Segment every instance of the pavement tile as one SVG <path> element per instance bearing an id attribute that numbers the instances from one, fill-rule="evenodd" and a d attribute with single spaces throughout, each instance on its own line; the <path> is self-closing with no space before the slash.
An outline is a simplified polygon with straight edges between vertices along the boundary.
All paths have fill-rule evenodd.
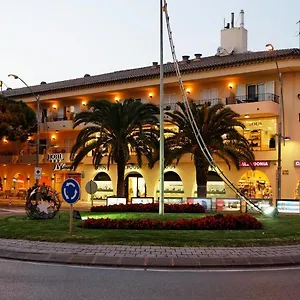
<path id="1" fill-rule="evenodd" d="M 5 249 L 0 249 L 0 256 L 1 258 L 5 258 L 8 257 L 9 253 L 9 251 Z"/>

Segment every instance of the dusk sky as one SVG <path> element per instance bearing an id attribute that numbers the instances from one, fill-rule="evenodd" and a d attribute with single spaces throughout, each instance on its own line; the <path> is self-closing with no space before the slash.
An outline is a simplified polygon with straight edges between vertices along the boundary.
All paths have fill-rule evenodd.
<path id="1" fill-rule="evenodd" d="M 22 82 L 6 77 L 10 73 L 17 74 L 30 85 L 38 84 L 42 81 L 51 82 L 82 77 L 86 74 L 95 75 L 120 70 L 151 65 L 153 61 L 159 61 L 159 0 L 26 0 L 0 0 L 1 55 L 0 78 L 11 88 L 22 87 Z M 185 55 L 192 56 L 196 53 L 201 53 L 205 56 L 215 55 L 217 47 L 220 46 L 220 31 L 223 27 L 224 19 L 230 23 L 231 12 L 235 13 L 236 25 L 239 25 L 239 13 L 242 8 L 245 12 L 245 27 L 248 31 L 248 50 L 254 51 L 263 50 L 266 43 L 272 43 L 275 48 L 294 48 L 299 47 L 299 40 L 297 36 L 300 27 L 295 23 L 300 20 L 300 0 L 275 1 L 271 0 L 217 0 L 213 1 L 187 0 L 168 0 L 168 7 L 175 45 L 178 57 Z M 171 61 L 171 55 L 167 37 L 165 33 L 165 62 Z"/>

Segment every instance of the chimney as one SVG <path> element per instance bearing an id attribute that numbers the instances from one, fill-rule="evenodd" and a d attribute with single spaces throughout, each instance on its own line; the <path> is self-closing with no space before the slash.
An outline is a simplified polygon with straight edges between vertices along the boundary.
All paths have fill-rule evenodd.
<path id="1" fill-rule="evenodd" d="M 185 55 L 183 57 L 182 55 L 182 60 L 185 62 L 189 62 L 189 57 L 191 56 Z"/>
<path id="2" fill-rule="evenodd" d="M 241 10 L 240 13 L 240 27 L 243 28 L 244 28 L 244 10 Z"/>
<path id="3" fill-rule="evenodd" d="M 240 16 L 241 22 L 239 27 L 234 27 L 234 13 L 231 13 L 231 27 L 226 26 L 225 28 L 221 30 L 221 45 L 220 49 L 224 49 L 222 53 L 222 55 L 226 55 L 234 53 L 235 54 L 240 53 L 244 53 L 248 51 L 247 46 L 248 33 L 246 29 L 244 27 L 244 12 L 242 9 L 240 12 Z"/>
<path id="4" fill-rule="evenodd" d="M 157 69 L 158 67 L 158 62 L 152 62 L 152 69 Z"/>
<path id="5" fill-rule="evenodd" d="M 195 59 L 196 60 L 200 60 L 202 56 L 202 54 L 197 54 L 199 53 L 195 54 L 194 53 Z"/>

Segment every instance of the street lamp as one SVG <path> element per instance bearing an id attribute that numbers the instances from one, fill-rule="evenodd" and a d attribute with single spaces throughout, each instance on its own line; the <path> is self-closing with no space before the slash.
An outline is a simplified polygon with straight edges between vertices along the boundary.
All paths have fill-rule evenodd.
<path id="1" fill-rule="evenodd" d="M 18 79 L 30 90 L 31 94 L 35 97 L 37 105 L 36 116 L 37 120 L 37 124 L 36 143 L 36 171 L 35 170 L 36 183 L 37 187 L 39 184 L 39 178 L 40 176 L 36 172 L 39 172 L 39 156 L 40 136 L 40 132 L 39 123 L 40 125 L 39 118 L 39 109 L 40 105 L 39 102 L 40 98 L 39 95 L 36 95 L 28 84 L 22 79 L 18 76 L 13 74 L 10 74 L 7 76 L 12 77 L 15 79 Z"/>
<path id="2" fill-rule="evenodd" d="M 281 182 L 282 162 L 282 142 L 285 138 L 282 134 L 282 123 L 284 112 L 283 97 L 282 78 L 282 74 L 278 66 L 278 62 L 275 56 L 275 62 L 278 75 L 280 91 L 279 100 L 279 108 L 278 127 L 277 134 L 278 138 L 277 157 L 277 199 L 281 199 Z M 267 51 L 274 51 L 274 46 L 271 44 L 267 44 L 266 47 Z"/>

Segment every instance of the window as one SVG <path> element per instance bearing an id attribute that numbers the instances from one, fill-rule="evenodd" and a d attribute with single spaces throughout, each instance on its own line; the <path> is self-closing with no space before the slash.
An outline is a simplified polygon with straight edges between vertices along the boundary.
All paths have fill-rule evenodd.
<path id="1" fill-rule="evenodd" d="M 200 96 L 200 104 L 202 104 L 209 103 L 213 105 L 218 103 L 219 102 L 218 95 L 218 89 L 216 88 L 212 89 L 205 89 L 201 91 Z"/>
<path id="2" fill-rule="evenodd" d="M 172 110 L 176 110 L 176 103 L 178 102 L 178 98 L 177 94 L 165 94 L 164 97 L 164 107 L 166 111 Z"/>
<path id="3" fill-rule="evenodd" d="M 264 100 L 265 88 L 265 84 L 259 84 L 257 85 L 248 85 L 247 88 L 247 96 L 248 100 L 260 101 Z"/>

